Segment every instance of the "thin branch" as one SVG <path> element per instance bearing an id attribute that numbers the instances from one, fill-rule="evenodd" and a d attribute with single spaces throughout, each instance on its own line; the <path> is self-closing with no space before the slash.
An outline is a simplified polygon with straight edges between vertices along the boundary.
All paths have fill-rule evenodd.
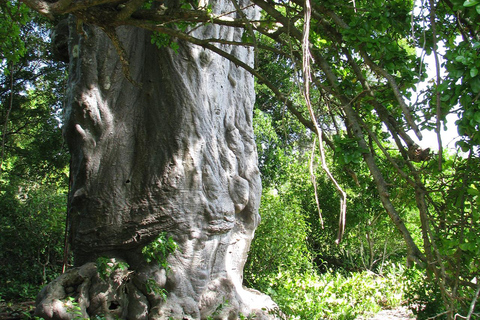
<path id="1" fill-rule="evenodd" d="M 475 309 L 476 302 L 479 296 L 480 292 L 480 281 L 477 285 L 477 287 L 473 298 L 470 305 L 469 311 L 467 315 L 466 320 L 470 320 L 472 316 Z"/>
<path id="2" fill-rule="evenodd" d="M 411 186 L 415 186 L 415 182 L 403 171 L 391 156 L 390 154 L 381 143 L 378 138 L 368 127 L 363 120 L 359 119 L 359 121 L 368 134 L 375 142 L 375 143 L 380 149 L 389 162 L 392 164 L 397 171 Z"/>
<path id="3" fill-rule="evenodd" d="M 390 86 L 393 92 L 395 97 L 401 108 L 407 122 L 420 140 L 422 139 L 422 135 L 411 114 L 409 108 L 405 102 L 397 83 L 394 77 L 385 70 L 373 62 L 365 51 L 361 50 L 360 53 L 364 60 L 370 67 L 374 72 L 380 75 L 386 79 Z"/>
<path id="4" fill-rule="evenodd" d="M 255 34 L 251 23 L 247 23 L 246 22 L 245 27 L 253 41 L 254 53 L 254 59 L 256 65 L 258 62 L 258 57 L 257 42 Z M 243 11 L 236 0 L 231 0 L 237 12 L 240 16 L 240 17 L 246 21 L 248 21 L 246 14 Z"/>
<path id="5" fill-rule="evenodd" d="M 437 49 L 438 49 L 437 41 L 436 22 L 436 10 L 434 0 L 429 0 L 430 8 L 430 23 L 432 32 L 433 44 L 433 53 L 435 61 L 436 75 L 435 98 L 436 96 L 436 132 L 438 144 L 438 167 L 439 171 L 442 171 L 443 148 L 442 144 L 441 129 L 441 119 L 442 115 L 441 104 L 441 93 L 439 89 L 439 86 L 441 82 L 440 65 Z"/>
<path id="6" fill-rule="evenodd" d="M 296 28 L 294 24 L 294 20 L 284 16 L 284 15 L 268 3 L 264 1 L 260 0 L 251 0 L 262 9 L 279 23 L 285 27 L 288 32 L 287 34 L 292 36 L 298 40 L 301 41 L 303 37 L 302 32 Z"/>
<path id="7" fill-rule="evenodd" d="M 74 12 L 88 9 L 92 7 L 98 6 L 110 3 L 116 3 L 119 1 L 115 0 L 87 0 L 77 1 L 65 0 L 61 0 L 58 2 L 65 1 L 65 2 L 69 1 L 71 4 L 67 6 L 55 6 L 55 3 L 53 3 L 52 10 L 55 14 L 59 14 L 74 13 Z"/>
<path id="8" fill-rule="evenodd" d="M 324 223 L 319 200 L 318 193 L 317 185 L 316 181 L 316 177 L 313 166 L 315 158 L 314 155 L 315 155 L 316 141 L 316 137 L 314 137 L 314 140 L 312 145 L 312 149 L 310 161 L 309 166 L 310 175 L 314 190 L 315 199 L 319 216 L 320 222 L 322 229 L 324 229 Z"/>

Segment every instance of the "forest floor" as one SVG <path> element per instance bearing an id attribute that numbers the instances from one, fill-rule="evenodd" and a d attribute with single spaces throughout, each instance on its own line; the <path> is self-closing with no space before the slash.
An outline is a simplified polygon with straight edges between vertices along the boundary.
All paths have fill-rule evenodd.
<path id="1" fill-rule="evenodd" d="M 373 317 L 368 319 L 371 320 L 404 320 L 415 319 L 415 318 L 412 312 L 406 307 L 398 307 L 398 308 L 387 310 L 383 310 L 378 313 Z"/>
<path id="2" fill-rule="evenodd" d="M 34 301 L 10 302 L 0 301 L 0 320 L 9 320 L 26 319 L 33 314 L 34 307 L 35 303 Z"/>
<path id="3" fill-rule="evenodd" d="M 0 320 L 17 320 L 28 319 L 28 317 L 33 315 L 34 301 L 30 301 L 13 303 L 7 303 L 3 301 L 0 304 Z M 367 320 L 410 320 L 415 318 L 411 311 L 405 307 L 399 307 L 394 309 L 388 310 L 383 310 L 378 313 L 374 316 Z"/>

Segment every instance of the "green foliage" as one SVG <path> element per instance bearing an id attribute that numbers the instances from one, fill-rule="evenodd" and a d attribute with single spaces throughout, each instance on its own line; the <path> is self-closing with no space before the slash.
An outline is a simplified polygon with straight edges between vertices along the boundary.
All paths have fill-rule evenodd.
<path id="1" fill-rule="evenodd" d="M 67 309 L 67 313 L 71 315 L 72 316 L 72 320 L 91 320 L 89 319 L 97 320 L 101 320 L 112 319 L 112 316 L 108 317 L 107 317 L 103 315 L 97 315 L 93 317 L 84 317 L 84 314 L 78 302 L 72 297 L 68 297 L 68 301 L 64 302 Z M 116 315 L 113 319 L 120 319 Z M 37 319 L 37 317 L 34 318 Z"/>
<path id="2" fill-rule="evenodd" d="M 79 306 L 78 302 L 75 301 L 75 298 L 71 297 L 68 297 L 68 301 L 65 304 L 67 308 L 67 313 L 73 316 L 73 320 L 82 320 L 86 319 L 83 315 L 83 313 L 80 306 Z"/>
<path id="3" fill-rule="evenodd" d="M 1 42 L 0 53 L 2 57 L 16 55 L 16 65 L 7 72 L 3 68 L 0 74 L 0 119 L 0 134 L 2 138 L 2 154 L 0 174 L 0 270 L 0 295 L 7 299 L 25 299 L 35 297 L 40 286 L 56 277 L 61 270 L 65 224 L 68 157 L 63 143 L 59 121 L 58 109 L 63 98 L 65 74 L 64 66 L 49 60 L 48 43 L 48 28 L 33 21 L 10 21 L 2 19 L 1 23 L 16 23 L 20 28 L 17 38 L 28 51 L 23 56 L 21 48 L 10 47 L 10 42 Z M 11 10 L 24 10 L 23 6 L 8 1 L 0 3 L 1 11 L 12 5 Z M 17 36 L 12 36 L 11 42 Z"/>
<path id="4" fill-rule="evenodd" d="M 424 270 L 420 270 L 416 268 L 412 268 L 407 270 L 406 270 L 402 284 L 405 291 L 405 298 L 409 306 L 411 306 L 412 310 L 416 316 L 416 318 L 420 320 L 427 319 L 434 317 L 437 319 L 446 319 L 445 315 L 438 317 L 435 316 L 445 313 L 445 306 L 442 300 L 440 291 L 437 285 L 426 277 Z"/>
<path id="5" fill-rule="evenodd" d="M 431 290 L 418 293 L 425 305 L 425 312 L 426 316 L 443 310 L 438 305 L 445 305 L 444 293 L 456 298 L 447 300 L 451 303 L 450 309 L 454 308 L 461 314 L 467 314 L 474 294 L 470 284 L 478 276 L 480 269 L 480 242 L 478 236 L 478 231 L 480 227 L 480 217 L 478 201 L 478 182 L 480 178 L 479 166 L 480 159 L 472 154 L 467 158 L 446 155 L 443 171 L 439 171 L 434 163 L 425 172 L 426 185 L 431 191 L 432 209 L 428 220 L 436 234 L 432 241 L 435 248 L 433 253 L 440 257 L 442 264 L 443 276 L 438 272 L 429 271 L 429 277 L 424 280 L 426 288 L 431 288 Z M 442 280 L 445 276 L 449 280 Z M 438 290 L 443 291 L 441 296 Z"/>
<path id="6" fill-rule="evenodd" d="M 352 177 L 345 169 L 345 163 L 340 158 L 342 150 L 338 149 L 337 163 L 329 163 L 340 180 L 346 183 L 350 201 L 346 236 L 340 245 L 334 245 L 337 230 L 338 198 L 331 184 L 326 179 L 321 169 L 316 167 L 318 194 L 324 220 L 324 229 L 320 224 L 309 172 L 310 144 L 305 136 L 288 145 L 283 144 L 274 124 L 286 125 L 287 121 L 275 123 L 270 115 L 255 110 L 254 125 L 261 167 L 262 177 L 268 176 L 267 186 L 263 191 L 260 213 L 262 220 L 256 232 L 245 268 L 244 282 L 272 296 L 284 314 L 295 319 L 353 319 L 361 315 L 373 314 L 381 309 L 399 305 L 403 297 L 400 284 L 403 268 L 390 262 L 396 260 L 405 261 L 405 251 L 401 240 L 385 215 L 379 199 L 374 194 L 375 187 L 369 179 L 369 173 L 361 163 L 353 161 L 349 164 L 349 169 L 357 171 L 356 181 L 352 181 Z M 356 148 L 345 137 L 338 146 L 357 152 Z M 377 270 L 382 276 L 376 275 L 370 271 L 358 271 L 366 269 Z M 268 159 L 263 166 L 262 159 Z"/>
<path id="7" fill-rule="evenodd" d="M 442 66 L 446 73 L 441 82 L 432 86 L 429 100 L 433 109 L 437 102 L 436 90 L 438 90 L 442 109 L 441 119 L 444 120 L 447 114 L 452 113 L 459 115 L 459 119 L 455 122 L 462 140 L 457 143 L 465 153 L 471 148 L 480 145 L 480 136 L 478 132 L 480 128 L 480 106 L 479 102 L 480 88 L 480 61 L 479 52 L 480 44 L 478 36 L 478 22 L 480 18 L 480 4 L 475 0 L 454 0 L 447 5 L 438 7 L 436 16 L 438 41 L 445 49 L 445 61 Z M 430 40 L 430 25 L 427 30 L 421 30 L 425 35 L 426 31 L 429 48 L 434 47 Z M 428 118 L 429 108 L 425 108 L 421 111 Z M 465 24 L 458 28 L 457 19 Z"/>
<path id="8" fill-rule="evenodd" d="M 147 279 L 145 286 L 146 285 L 147 292 L 149 292 L 161 297 L 162 300 L 166 301 L 168 291 L 164 288 L 160 287 L 157 282 L 153 279 Z"/>
<path id="9" fill-rule="evenodd" d="M 448 77 L 438 88 L 442 93 L 441 100 L 451 107 L 458 105 L 460 106 L 460 119 L 456 122 L 459 134 L 465 138 L 459 143 L 464 152 L 468 151 L 469 144 L 480 145 L 480 137 L 478 133 L 480 129 L 480 106 L 478 96 L 480 93 L 480 75 L 478 74 L 480 69 L 480 57 L 478 51 L 480 47 L 480 42 L 473 42 L 463 41 L 459 43 L 453 43 L 453 39 L 450 44 L 451 48 L 447 51 L 445 67 L 448 73 Z"/>
<path id="10" fill-rule="evenodd" d="M 363 150 L 358 147 L 357 143 L 357 139 L 354 138 L 342 137 L 339 135 L 334 135 L 333 140 L 335 144 L 335 157 L 337 162 L 341 165 L 345 165 L 358 164 L 363 161 L 362 154 L 369 151 L 367 150 Z"/>
<path id="11" fill-rule="evenodd" d="M 426 275 L 425 271 L 418 268 L 412 268 L 405 270 L 402 282 L 402 284 L 405 296 L 405 300 L 415 315 L 417 320 L 436 319 L 447 319 L 447 312 L 448 310 L 442 298 L 442 293 L 436 281 Z M 470 306 L 471 300 L 474 299 L 475 293 L 473 288 L 468 287 L 459 288 L 462 292 L 457 296 L 462 297 L 455 302 L 457 310 L 459 310 L 459 314 L 468 314 L 468 309 Z M 476 319 L 479 313 L 474 313 L 472 319 Z"/>
<path id="12" fill-rule="evenodd" d="M 159 264 L 163 268 L 167 270 L 169 268 L 167 259 L 170 254 L 175 252 L 175 250 L 179 247 L 170 235 L 168 238 L 166 232 L 162 232 L 156 239 L 142 249 L 142 253 L 147 263 L 155 262 Z"/>
<path id="13" fill-rule="evenodd" d="M 2 17 L 0 20 L 0 72 L 6 75 L 8 75 L 12 66 L 18 62 L 24 56 L 27 51 L 27 48 L 22 38 L 21 31 L 22 27 L 27 24 L 27 23 L 30 18 L 29 12 L 26 6 L 20 2 L 10 0 L 0 1 L 0 13 Z"/>
<path id="14" fill-rule="evenodd" d="M 403 295 L 401 283 L 403 268 L 394 265 L 382 276 L 369 272 L 342 273 L 331 270 L 321 275 L 315 272 L 297 273 L 286 270 L 281 270 L 275 275 L 270 276 L 265 286 L 261 288 L 271 296 L 288 319 L 355 319 L 361 316 L 371 315 L 383 309 L 397 307 L 402 301 Z"/>
<path id="15" fill-rule="evenodd" d="M 264 191 L 260 210 L 262 221 L 257 232 L 246 267 L 245 282 L 263 291 L 273 286 L 287 287 L 292 292 L 285 290 L 277 299 L 294 296 L 291 300 L 285 300 L 285 308 L 294 305 L 295 298 L 299 300 L 298 308 L 306 303 L 299 298 L 305 293 L 293 293 L 295 289 L 306 285 L 298 279 L 303 279 L 305 271 L 314 269 L 302 268 L 289 262 L 291 258 L 296 261 L 305 261 L 304 257 L 315 257 L 315 266 L 327 271 L 340 266 L 349 270 L 371 270 L 384 274 L 389 274 L 385 270 L 391 261 L 405 261 L 406 251 L 401 238 L 385 214 L 378 196 L 363 163 L 352 161 L 346 166 L 344 159 L 335 158 L 336 163 L 331 165 L 338 178 L 344 183 L 350 200 L 347 221 L 347 231 L 343 242 L 338 246 L 333 244 L 336 228 L 334 192 L 328 182 L 318 178 L 322 171 L 317 172 L 317 184 L 325 225 L 323 231 L 318 222 L 313 193 L 308 174 L 308 154 L 302 154 L 301 143 L 282 148 L 282 144 L 277 145 L 270 143 L 280 141 L 271 125 L 271 118 L 257 111 L 254 120 L 260 123 L 255 125 L 260 157 L 264 151 L 269 154 L 269 166 L 262 167 L 272 178 L 270 185 Z M 478 158 L 472 157 L 468 159 L 447 157 L 442 171 L 438 171 L 438 164 L 434 161 L 422 165 L 422 178 L 430 193 L 432 206 L 430 221 L 436 236 L 435 243 L 443 260 L 445 269 L 450 279 L 457 278 L 458 290 L 454 308 L 465 315 L 474 294 L 469 287 L 461 284 L 475 278 L 478 273 L 479 260 L 478 225 L 479 220 L 477 198 L 479 194 Z M 438 288 L 438 279 L 431 276 L 426 280 L 427 271 L 421 269 L 416 276 L 423 276 L 415 280 L 410 276 L 395 279 L 396 283 L 417 281 L 418 286 L 406 285 L 403 290 L 408 293 L 408 302 L 414 306 L 419 317 L 429 317 L 445 311 L 445 303 Z M 402 217 L 417 242 L 421 243 L 420 221 L 415 212 L 416 202 L 411 197 L 412 191 L 408 184 L 401 184 L 397 173 L 391 170 L 385 158 L 377 157 L 380 167 L 391 181 L 397 181 L 398 185 L 390 190 L 393 203 L 402 209 Z M 348 307 L 341 304 L 329 317 L 351 318 L 363 312 L 353 309 L 347 312 Z M 301 314 L 301 318 L 327 317 L 292 309 L 291 315 Z M 361 307 L 373 312 L 380 307 L 381 302 Z M 344 141 L 340 141 L 340 146 L 348 150 L 350 145 Z M 286 279 L 291 282 L 291 288 L 282 282 Z M 446 290 L 453 290 L 447 282 Z M 277 276 L 276 270 L 281 270 L 281 276 Z M 298 248 L 290 253 L 289 248 Z M 340 148 L 335 151 L 342 155 Z"/>
<path id="16" fill-rule="evenodd" d="M 25 299 L 35 297 L 38 292 L 40 286 L 51 280 L 58 275 L 61 269 L 60 263 L 63 258 L 63 242 L 66 196 L 62 190 L 58 191 L 43 187 L 39 187 L 36 189 L 14 194 L 6 192 L 0 195 L 0 204 L 2 215 L 0 219 L 0 276 L 3 280 L 0 285 L 0 295 L 8 299 L 17 298 Z"/>
<path id="17" fill-rule="evenodd" d="M 401 238 L 385 213 L 371 178 L 364 164 L 354 159 L 360 159 L 362 151 L 355 145 L 355 140 L 347 137 L 334 137 L 335 147 L 335 156 L 329 156 L 329 166 L 348 193 L 347 231 L 341 245 L 335 245 L 338 227 L 339 200 L 334 188 L 320 167 L 315 164 L 315 170 L 319 201 L 324 223 L 323 228 L 320 222 L 309 170 L 311 142 L 308 137 L 299 135 L 288 145 L 282 144 L 281 132 L 277 126 L 287 126 L 289 119 L 277 123 L 266 113 L 255 110 L 254 126 L 259 154 L 260 169 L 265 186 L 260 211 L 262 222 L 256 232 L 256 239 L 253 244 L 247 265 L 247 269 L 254 265 L 254 257 L 260 257 L 262 262 L 256 264 L 264 266 L 271 264 L 266 261 L 269 252 L 274 252 L 271 256 L 272 261 L 280 261 L 271 269 L 265 267 L 261 270 L 273 270 L 281 264 L 290 260 L 281 253 L 291 254 L 287 248 L 296 248 L 294 252 L 312 259 L 317 267 L 339 267 L 351 270 L 368 269 L 381 271 L 382 266 L 390 259 L 401 262 L 405 255 L 405 249 Z M 419 221 L 411 217 L 411 212 L 406 210 L 404 220 L 412 226 Z M 392 190 L 392 197 L 398 200 L 406 209 L 404 197 Z M 293 254 L 292 259 L 298 261 L 305 260 Z M 386 165 L 384 169 L 387 175 L 392 174 Z M 264 244 L 272 240 L 273 244 Z M 282 248 L 271 247 L 277 245 Z"/>
<path id="18" fill-rule="evenodd" d="M 224 299 L 224 301 L 217 306 L 213 313 L 209 316 L 207 316 L 207 320 L 214 320 L 216 316 L 220 315 L 221 311 L 229 305 L 229 303 L 228 299 Z"/>
<path id="19" fill-rule="evenodd" d="M 115 258 L 99 257 L 96 261 L 97 270 L 101 279 L 105 281 L 118 269 L 122 270 L 126 270 L 129 268 L 129 264 L 123 261 L 117 261 Z"/>
<path id="20" fill-rule="evenodd" d="M 396 76 L 406 86 L 410 87 L 419 75 L 415 70 L 418 61 L 411 43 L 405 41 L 408 37 L 411 27 L 411 12 L 414 2 L 397 0 L 387 2 L 378 0 L 376 1 L 360 1 L 356 4 L 363 9 L 356 13 L 351 11 L 345 12 L 342 17 L 349 27 L 342 30 L 343 39 L 347 42 L 349 47 L 368 52 L 372 60 L 378 63 L 387 71 L 391 74 Z M 348 65 L 341 64 L 340 71 L 344 70 L 343 75 L 344 80 L 354 79 L 354 74 Z M 358 84 L 347 91 L 351 92 L 354 87 L 357 91 L 360 87 Z M 348 86 L 347 81 L 342 81 L 342 85 Z"/>
<path id="21" fill-rule="evenodd" d="M 163 47 L 169 48 L 175 51 L 176 52 L 178 52 L 179 47 L 178 42 L 174 41 L 170 35 L 162 33 L 157 32 L 153 32 L 151 36 L 151 43 L 155 45 L 159 48 L 165 48 Z"/>
<path id="22" fill-rule="evenodd" d="M 343 243 L 338 246 L 330 245 L 335 225 L 332 201 L 336 197 L 324 183 L 320 169 L 316 170 L 318 190 L 326 227 L 321 231 L 315 212 L 312 190 L 307 185 L 308 178 L 299 172 L 306 172 L 307 150 L 301 141 L 312 141 L 289 131 L 291 121 L 285 114 L 285 107 L 268 99 L 268 90 L 260 83 L 256 84 L 260 94 L 258 107 L 271 117 L 261 119 L 259 148 L 261 174 L 267 177 L 267 192 L 272 187 L 280 191 L 285 187 L 289 192 L 278 192 L 285 198 L 291 193 L 296 202 L 291 206 L 286 205 L 284 211 L 299 209 L 310 230 L 306 242 L 317 266 L 341 266 L 350 270 L 382 270 L 388 260 L 401 261 L 405 258 L 406 248 L 385 212 L 391 203 L 395 209 L 389 211 L 394 221 L 402 221 L 407 227 L 404 233 L 415 240 L 409 244 L 410 249 L 419 246 L 429 269 L 421 271 L 440 292 L 427 294 L 435 304 L 443 304 L 449 319 L 457 312 L 465 315 L 474 296 L 471 288 L 478 278 L 479 263 L 478 218 L 478 154 L 480 123 L 479 99 L 480 95 L 478 11 L 479 2 L 462 0 L 422 2 L 420 9 L 412 12 L 413 1 L 377 1 L 356 1 L 348 5 L 332 1 L 314 1 L 311 8 L 326 20 L 311 19 L 311 50 L 317 63 L 311 66 L 318 83 L 312 82 L 312 101 L 316 102 L 315 113 L 323 131 L 330 140 L 328 154 L 334 158 L 327 164 L 348 194 L 347 225 Z M 470 159 L 452 159 L 444 154 L 441 160 L 434 156 L 416 164 L 406 150 L 414 143 L 404 133 L 410 129 L 395 94 L 410 98 L 409 91 L 427 76 L 414 47 L 421 47 L 428 55 L 436 48 L 441 55 L 444 46 L 446 75 L 441 82 L 430 81 L 426 93 L 419 102 L 409 106 L 421 128 L 432 130 L 451 113 L 459 113 L 458 131 L 462 138 L 459 145 Z M 306 116 L 297 86 L 301 86 L 300 59 L 296 60 L 295 53 L 299 48 L 298 38 L 274 37 L 265 43 L 275 49 L 261 54 L 260 71 L 295 102 L 298 114 Z M 302 20 L 297 7 L 288 3 L 277 3 L 278 12 Z M 378 181 L 386 183 L 386 190 L 378 194 L 372 176 Z M 367 152 L 373 157 L 367 167 L 363 158 Z M 440 160 L 444 161 L 442 170 L 437 170 Z M 369 148 L 359 148 L 359 141 Z M 358 129 L 353 125 L 358 121 Z"/>
<path id="23" fill-rule="evenodd" d="M 288 269 L 294 272 L 303 272 L 312 268 L 311 257 L 307 248 L 306 240 L 307 238 L 308 226 L 298 204 L 293 203 L 282 194 L 275 189 L 272 189 L 263 191 L 261 210 L 262 222 L 256 231 L 255 239 L 250 250 L 244 273 L 244 281 L 250 285 L 254 285 L 264 282 L 268 275 L 276 273 L 279 268 L 284 269 Z"/>
<path id="24" fill-rule="evenodd" d="M 246 316 L 241 313 L 239 313 L 238 316 L 239 319 L 242 320 L 247 320 L 256 319 L 256 315 L 254 314 L 250 314 Z"/>

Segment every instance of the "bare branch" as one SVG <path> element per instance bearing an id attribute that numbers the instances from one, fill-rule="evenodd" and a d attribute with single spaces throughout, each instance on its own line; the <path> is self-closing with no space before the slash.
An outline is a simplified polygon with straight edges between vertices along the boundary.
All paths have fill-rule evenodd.
<path id="1" fill-rule="evenodd" d="M 315 173 L 313 167 L 314 162 L 315 158 L 316 142 L 316 138 L 315 136 L 312 146 L 311 158 L 310 159 L 309 168 L 311 180 L 314 188 L 314 192 L 316 204 L 319 216 L 320 222 L 322 229 L 324 229 L 324 223 L 321 211 L 321 208 L 319 200 Z"/>
<path id="2" fill-rule="evenodd" d="M 480 293 L 480 283 L 478 283 L 477 286 L 475 293 L 470 305 L 468 314 L 467 315 L 466 319 L 469 320 L 470 320 L 472 316 L 475 309 L 475 306 Z"/>
<path id="3" fill-rule="evenodd" d="M 54 18 L 55 13 L 53 11 L 51 7 L 51 4 L 45 1 L 39 0 L 21 0 L 23 3 L 35 11 L 46 17 L 51 20 L 54 20 L 55 16 Z"/>
<path id="4" fill-rule="evenodd" d="M 309 38 L 310 28 L 310 23 L 311 11 L 310 0 L 305 0 L 304 21 L 302 44 L 302 55 L 303 59 L 302 61 L 303 81 L 304 79 L 303 91 L 304 99 L 310 114 L 311 119 L 314 125 L 315 132 L 319 138 L 319 148 L 322 168 L 331 182 L 333 183 L 340 196 L 340 209 L 338 234 L 336 242 L 337 244 L 341 242 L 345 229 L 346 220 L 347 196 L 346 192 L 342 188 L 331 173 L 326 162 L 322 138 L 322 131 L 317 123 L 315 114 L 312 107 L 310 99 L 310 88 L 311 76 L 310 63 L 311 59 Z M 318 206 L 319 214 L 321 209 Z M 317 199 L 317 201 L 317 207 L 319 204 Z M 314 148 L 312 154 L 313 157 Z"/>

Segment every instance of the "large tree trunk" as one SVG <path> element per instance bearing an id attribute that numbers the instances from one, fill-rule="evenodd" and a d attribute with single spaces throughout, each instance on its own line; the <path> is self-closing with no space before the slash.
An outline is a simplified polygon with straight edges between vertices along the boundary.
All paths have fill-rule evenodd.
<path id="1" fill-rule="evenodd" d="M 215 54 L 179 41 L 178 53 L 152 45 L 150 33 L 141 29 L 121 27 L 116 30 L 128 56 L 131 76 L 138 85 L 126 80 L 118 54 L 108 37 L 98 28 L 84 25 L 85 35 L 78 35 L 71 30 L 69 49 L 70 56 L 69 89 L 65 113 L 65 134 L 71 153 L 71 190 L 69 196 L 70 238 L 76 267 L 60 277 L 42 291 L 37 300 L 37 314 L 46 318 L 65 319 L 77 316 L 67 302 L 69 295 L 77 302 L 84 317 L 102 314 L 108 318 L 139 319 L 205 319 L 209 316 L 224 319 L 233 319 L 254 314 L 260 319 L 272 317 L 264 310 L 275 306 L 267 296 L 242 287 L 242 274 L 251 240 L 260 219 L 258 213 L 261 189 L 252 124 L 252 110 L 254 102 L 253 79 L 247 72 Z M 147 263 L 141 251 L 162 232 L 173 238 L 180 247 L 167 257 L 169 267 L 165 268 L 155 262 Z M 196 36 L 207 38 L 219 37 L 239 41 L 242 32 L 231 28 L 210 26 L 195 31 Z M 117 269 L 103 281 L 99 276 L 94 263 L 101 256 L 129 264 L 129 270 Z M 253 58 L 252 49 L 226 46 L 222 48 L 251 65 Z M 153 286 L 149 279 L 155 279 L 156 289 L 165 289 L 166 301 Z"/>

